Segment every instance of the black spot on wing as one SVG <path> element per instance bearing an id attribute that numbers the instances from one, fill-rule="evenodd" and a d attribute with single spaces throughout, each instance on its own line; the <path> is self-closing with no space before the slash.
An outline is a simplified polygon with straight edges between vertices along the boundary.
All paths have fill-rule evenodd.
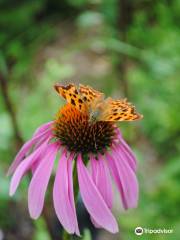
<path id="1" fill-rule="evenodd" d="M 94 96 L 94 94 L 90 91 L 88 91 L 88 94 L 92 96 Z"/>
<path id="2" fill-rule="evenodd" d="M 71 99 L 71 104 L 75 106 L 76 105 L 74 99 Z"/>
<path id="3" fill-rule="evenodd" d="M 119 117 L 117 117 L 113 120 L 120 120 L 121 119 L 120 115 Z"/>
<path id="4" fill-rule="evenodd" d="M 72 88 L 73 86 L 74 85 L 70 84 L 67 86 L 62 86 L 63 89 L 68 90 Z"/>
<path id="5" fill-rule="evenodd" d="M 77 101 L 82 104 L 84 102 L 80 99 Z"/>

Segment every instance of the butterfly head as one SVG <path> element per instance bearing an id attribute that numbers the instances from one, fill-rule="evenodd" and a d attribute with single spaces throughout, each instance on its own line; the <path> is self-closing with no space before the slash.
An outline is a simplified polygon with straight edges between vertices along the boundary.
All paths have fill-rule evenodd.
<path id="1" fill-rule="evenodd" d="M 99 120 L 98 119 L 98 118 L 100 114 L 100 110 L 98 109 L 94 111 L 90 111 L 89 114 L 89 121 L 90 123 L 94 123 Z"/>

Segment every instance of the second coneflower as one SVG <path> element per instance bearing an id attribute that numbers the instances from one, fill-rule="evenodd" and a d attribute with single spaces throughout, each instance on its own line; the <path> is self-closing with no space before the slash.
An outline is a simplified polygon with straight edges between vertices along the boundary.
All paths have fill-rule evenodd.
<path id="1" fill-rule="evenodd" d="M 28 191 L 28 203 L 30 216 L 35 219 L 39 217 L 42 211 L 44 203 L 45 195 L 56 157 L 59 151 L 61 154 L 56 172 L 53 190 L 53 198 L 55 211 L 59 220 L 68 233 L 80 235 L 76 213 L 74 197 L 73 182 L 73 168 L 77 173 L 80 193 L 85 206 L 90 215 L 92 221 L 95 226 L 103 228 L 113 233 L 118 232 L 118 225 L 115 218 L 111 212 L 113 199 L 111 180 L 111 175 L 114 180 L 118 189 L 125 209 L 137 207 L 138 197 L 138 184 L 136 176 L 136 159 L 131 149 L 123 139 L 121 134 L 116 125 L 116 121 L 130 121 L 142 118 L 142 116 L 136 112 L 135 107 L 125 100 L 114 100 L 110 98 L 105 99 L 103 94 L 89 87 L 81 85 L 77 88 L 72 84 L 65 86 L 61 86 L 58 84 L 54 87 L 60 95 L 66 99 L 67 103 L 64 107 L 60 109 L 54 121 L 44 124 L 37 129 L 32 138 L 23 145 L 11 166 L 8 173 L 13 175 L 10 186 L 10 195 L 14 194 L 23 176 L 30 170 L 32 171 L 32 177 Z M 90 163 L 90 168 L 86 168 L 88 163 Z"/>

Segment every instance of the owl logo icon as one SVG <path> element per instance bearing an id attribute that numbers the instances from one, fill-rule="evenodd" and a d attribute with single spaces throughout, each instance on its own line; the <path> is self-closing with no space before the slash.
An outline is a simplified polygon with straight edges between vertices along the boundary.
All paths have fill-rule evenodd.
<path id="1" fill-rule="evenodd" d="M 135 230 L 135 234 L 138 235 L 142 235 L 143 233 L 143 228 L 141 227 L 136 227 Z"/>

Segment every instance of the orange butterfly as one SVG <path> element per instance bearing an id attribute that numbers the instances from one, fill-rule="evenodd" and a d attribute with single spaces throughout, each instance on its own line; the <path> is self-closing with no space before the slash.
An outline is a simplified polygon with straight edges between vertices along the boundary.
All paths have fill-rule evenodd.
<path id="1" fill-rule="evenodd" d="M 104 94 L 88 86 L 85 86 L 80 84 L 78 89 L 74 84 L 70 84 L 66 86 L 63 86 L 57 83 L 54 87 L 55 89 L 59 94 L 61 96 L 69 103 L 72 105 L 81 112 L 86 112 L 89 114 L 89 118 L 91 122 L 100 121 L 132 121 L 142 119 L 142 115 L 136 112 L 135 106 L 134 106 L 125 99 L 115 100 L 111 98 L 106 98 L 105 100 Z"/>

